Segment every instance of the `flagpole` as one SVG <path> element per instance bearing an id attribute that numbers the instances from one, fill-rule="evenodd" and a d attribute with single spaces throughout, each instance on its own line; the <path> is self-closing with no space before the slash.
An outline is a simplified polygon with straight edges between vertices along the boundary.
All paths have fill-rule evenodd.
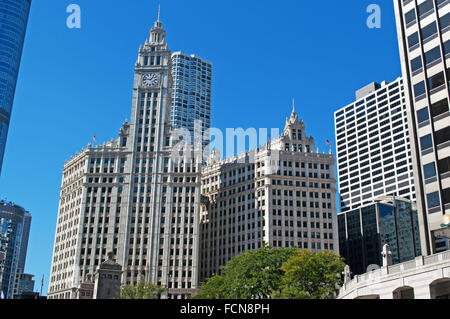
<path id="1" fill-rule="evenodd" d="M 42 296 L 42 292 L 44 283 L 44 275 L 43 275 L 41 283 L 41 287 L 40 296 Z"/>

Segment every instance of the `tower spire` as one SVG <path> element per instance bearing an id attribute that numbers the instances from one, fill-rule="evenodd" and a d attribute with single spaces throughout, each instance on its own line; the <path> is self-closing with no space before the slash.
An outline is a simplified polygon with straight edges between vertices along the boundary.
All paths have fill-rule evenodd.
<path id="1" fill-rule="evenodd" d="M 158 4 L 158 18 L 157 22 L 160 22 L 160 4 Z"/>
<path id="2" fill-rule="evenodd" d="M 158 12 L 157 21 L 155 21 L 154 26 L 151 30 L 150 33 L 150 44 L 156 44 L 154 43 L 163 44 L 165 41 L 165 32 L 162 27 L 162 23 L 160 20 L 160 4 L 158 4 Z"/>
<path id="3" fill-rule="evenodd" d="M 295 113 L 295 98 L 293 98 L 293 113 Z"/>

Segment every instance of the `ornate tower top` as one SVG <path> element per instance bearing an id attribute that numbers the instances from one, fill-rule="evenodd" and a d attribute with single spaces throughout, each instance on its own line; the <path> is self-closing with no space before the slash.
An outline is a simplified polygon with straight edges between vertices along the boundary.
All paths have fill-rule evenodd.
<path id="1" fill-rule="evenodd" d="M 293 109 L 290 118 L 286 118 L 285 133 L 290 127 L 299 128 L 304 128 L 304 124 L 302 120 L 300 119 L 299 119 L 298 115 L 295 110 L 295 100 L 293 100 Z"/>
<path id="2" fill-rule="evenodd" d="M 156 22 L 155 20 L 154 27 L 151 29 L 150 34 L 150 44 L 164 44 L 165 42 L 165 38 L 166 34 L 163 28 L 162 27 L 162 23 L 160 20 L 160 5 L 158 8 L 158 18 Z"/>
<path id="3" fill-rule="evenodd" d="M 293 109 L 289 122 L 293 124 L 297 122 L 298 122 L 298 116 L 295 110 L 295 99 L 293 99 Z"/>

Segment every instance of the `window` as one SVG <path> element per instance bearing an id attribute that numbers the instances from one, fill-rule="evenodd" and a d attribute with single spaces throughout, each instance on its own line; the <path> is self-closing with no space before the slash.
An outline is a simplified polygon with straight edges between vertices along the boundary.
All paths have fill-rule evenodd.
<path id="1" fill-rule="evenodd" d="M 411 61 L 411 66 L 412 72 L 414 72 L 420 69 L 421 67 L 422 69 L 422 61 L 421 56 L 420 56 L 416 58 Z"/>
<path id="2" fill-rule="evenodd" d="M 414 9 L 411 10 L 405 14 L 405 21 L 407 25 L 416 20 L 416 14 Z"/>
<path id="3" fill-rule="evenodd" d="M 421 29 L 422 38 L 424 41 L 428 38 L 438 33 L 437 32 L 436 22 L 434 22 L 430 24 Z"/>
<path id="4" fill-rule="evenodd" d="M 439 59 L 441 56 L 440 46 L 438 46 L 430 50 L 425 53 L 425 61 L 426 65 L 427 65 Z"/>
<path id="5" fill-rule="evenodd" d="M 429 120 L 429 116 L 428 107 L 426 107 L 422 109 L 418 111 L 417 110 L 417 115 L 418 123 L 422 123 L 428 120 Z"/>
<path id="6" fill-rule="evenodd" d="M 425 94 L 425 86 L 424 81 L 423 81 L 415 85 L 414 86 L 414 93 L 415 97 L 421 96 L 421 95 Z"/>
<path id="7" fill-rule="evenodd" d="M 424 165 L 423 170 L 424 168 L 424 175 L 425 179 L 428 179 L 436 176 L 436 168 L 435 163 L 429 163 L 431 164 Z"/>
<path id="8" fill-rule="evenodd" d="M 436 145 L 439 145 L 445 143 L 445 142 L 450 141 L 450 127 L 447 127 L 445 128 L 435 132 L 435 141 Z"/>
<path id="9" fill-rule="evenodd" d="M 427 205 L 428 209 L 429 209 L 441 206 L 440 205 L 440 201 L 439 192 L 433 192 L 435 193 L 427 194 Z"/>
<path id="10" fill-rule="evenodd" d="M 450 40 L 447 40 L 444 44 L 444 54 L 446 55 L 450 53 Z"/>
<path id="11" fill-rule="evenodd" d="M 410 49 L 414 46 L 419 43 L 419 39 L 418 34 L 416 31 L 415 33 L 409 36 L 408 39 L 408 46 Z"/>
<path id="12" fill-rule="evenodd" d="M 434 7 L 433 0 L 427 0 L 418 6 L 418 10 L 419 16 L 421 16 L 430 11 L 434 9 Z"/>
<path id="13" fill-rule="evenodd" d="M 439 174 L 443 174 L 449 172 L 450 170 L 450 157 L 448 157 L 441 160 L 439 160 L 438 164 Z"/>
<path id="14" fill-rule="evenodd" d="M 420 138 L 421 149 L 422 151 L 431 148 L 433 145 L 431 135 L 432 134 L 429 134 L 425 136 Z"/>
<path id="15" fill-rule="evenodd" d="M 450 202 L 450 188 L 449 188 L 442 190 L 443 202 L 445 204 L 449 204 Z"/>
<path id="16" fill-rule="evenodd" d="M 441 17 L 440 18 L 440 22 L 441 30 L 443 30 L 450 25 L 450 13 L 447 13 L 445 16 Z"/>
<path id="17" fill-rule="evenodd" d="M 437 74 L 429 78 L 428 77 L 428 81 L 429 89 L 431 90 L 435 89 L 446 83 L 445 82 L 444 74 L 445 73 L 441 72 Z"/>
<path id="18" fill-rule="evenodd" d="M 432 117 L 435 117 L 446 112 L 448 112 L 449 108 L 448 104 L 448 100 L 446 98 L 442 100 L 435 103 L 431 105 L 431 113 Z"/>

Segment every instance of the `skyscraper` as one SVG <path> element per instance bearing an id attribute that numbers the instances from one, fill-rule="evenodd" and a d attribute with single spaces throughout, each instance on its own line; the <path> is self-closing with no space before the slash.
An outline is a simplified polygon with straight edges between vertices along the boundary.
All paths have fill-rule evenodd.
<path id="1" fill-rule="evenodd" d="M 382 266 L 382 257 L 381 255 L 384 244 L 388 244 L 392 253 L 392 258 L 393 264 L 396 264 L 412 260 L 421 254 L 417 214 L 415 206 L 411 201 L 398 197 L 381 197 L 368 204 L 363 205 L 357 208 L 338 215 L 339 229 L 339 252 L 345 259 L 347 265 L 349 265 L 353 275 L 361 274 L 366 272 L 368 267 L 373 265 Z"/>
<path id="2" fill-rule="evenodd" d="M 6 298 L 12 299 L 19 287 L 17 279 L 24 273 L 27 249 L 30 229 L 31 217 L 30 213 L 23 208 L 12 203 L 1 201 L 0 204 L 0 289 Z"/>
<path id="3" fill-rule="evenodd" d="M 450 238 L 450 228 L 441 226 L 444 214 L 450 214 L 450 114 L 449 110 L 450 50 L 450 2 L 443 0 L 394 0 L 401 61 L 405 88 L 405 93 L 411 141 L 417 203 L 421 233 L 422 254 L 427 255 L 432 254 L 436 251 L 435 238 L 443 237 Z"/>
<path id="4" fill-rule="evenodd" d="M 338 252 L 337 214 L 336 199 L 335 160 L 333 155 L 315 152 L 314 138 L 306 136 L 305 125 L 294 110 L 285 125 L 283 136 L 262 147 L 237 156 L 223 160 L 216 153 L 202 169 L 202 220 L 200 236 L 200 277 L 202 282 L 219 271 L 233 257 L 249 250 L 257 249 L 266 244 L 276 247 L 294 247 L 315 251 L 326 250 Z"/>
<path id="5" fill-rule="evenodd" d="M 414 183 L 410 141 L 408 126 L 404 93 L 403 80 L 399 78 L 392 83 L 384 82 L 380 84 L 373 82 L 356 92 L 356 101 L 342 108 L 335 112 L 335 123 L 339 190 L 341 207 L 341 212 L 353 210 L 381 196 L 400 196 L 415 201 Z"/>
<path id="6" fill-rule="evenodd" d="M 31 3 L 31 0 L 0 0 L 0 93 L 0 173 L 2 166 L 12 109 L 22 52 L 26 31 Z"/>
<path id="7" fill-rule="evenodd" d="M 203 134 L 211 127 L 211 99 L 212 77 L 212 64 L 195 55 L 189 55 L 182 52 L 174 52 L 172 55 L 172 73 L 173 79 L 172 102 L 171 118 L 172 124 L 175 129 L 185 128 L 194 136 L 195 125 L 198 120 L 201 125 L 200 131 L 196 134 Z M 209 144 L 209 136 L 203 140 L 203 148 Z"/>
<path id="8" fill-rule="evenodd" d="M 171 53 L 165 41 L 166 34 L 158 18 L 150 32 L 150 38 L 139 48 L 135 71 L 130 124 L 126 122 L 120 130 L 118 139 L 97 147 L 89 146 L 67 162 L 64 167 L 48 297 L 55 299 L 76 298 L 79 285 L 97 270 L 103 260 L 112 259 L 123 267 L 122 284 L 135 284 L 144 280 L 167 288 L 167 298 L 183 298 L 194 292 L 198 284 L 198 242 L 201 156 L 197 159 L 188 156 L 187 152 L 181 152 L 175 156 L 173 151 L 179 137 L 172 133 L 170 118 L 172 90 Z"/>

